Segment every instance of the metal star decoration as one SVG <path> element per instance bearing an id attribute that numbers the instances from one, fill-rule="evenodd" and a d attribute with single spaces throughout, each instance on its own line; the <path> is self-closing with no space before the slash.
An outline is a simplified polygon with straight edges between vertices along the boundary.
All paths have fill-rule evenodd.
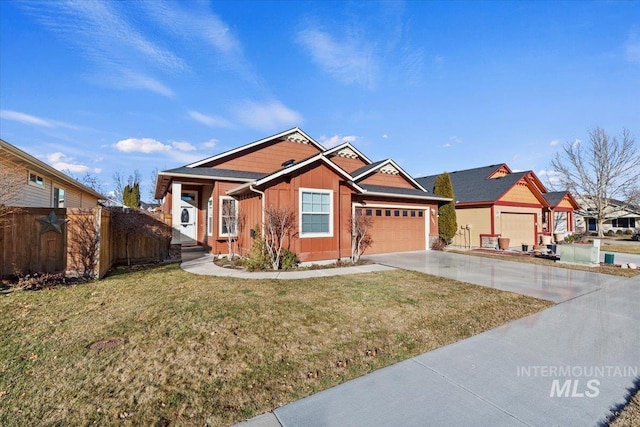
<path id="1" fill-rule="evenodd" d="M 43 234 L 49 231 L 54 231 L 62 235 L 62 225 L 66 223 L 66 219 L 61 219 L 57 217 L 54 211 L 51 211 L 47 217 L 41 218 L 37 218 L 37 221 L 43 225 L 40 234 Z"/>

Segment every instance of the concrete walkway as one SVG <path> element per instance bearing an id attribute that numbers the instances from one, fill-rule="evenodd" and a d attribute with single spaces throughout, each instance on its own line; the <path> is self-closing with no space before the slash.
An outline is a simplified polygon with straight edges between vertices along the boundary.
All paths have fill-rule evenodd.
<path id="1" fill-rule="evenodd" d="M 628 279 L 587 272 L 431 251 L 396 255 L 378 255 L 367 257 L 392 267 L 406 268 L 555 301 L 559 304 L 542 312 L 380 370 L 287 405 L 241 424 L 252 426 L 425 426 L 475 425 L 522 426 L 554 425 L 571 426 L 596 425 L 604 421 L 612 408 L 622 404 L 640 371 L 640 276 Z"/>
<path id="2" fill-rule="evenodd" d="M 295 271 L 269 271 L 249 272 L 242 270 L 233 269 L 220 267 L 213 262 L 213 256 L 210 254 L 203 254 L 200 257 L 181 263 L 181 268 L 186 271 L 194 274 L 203 275 L 208 275 L 224 277 L 231 277 L 243 279 L 269 279 L 288 280 L 312 278 L 365 273 L 392 270 L 396 268 L 378 264 L 371 264 L 351 267 L 329 268 L 324 268 L 311 270 Z"/>

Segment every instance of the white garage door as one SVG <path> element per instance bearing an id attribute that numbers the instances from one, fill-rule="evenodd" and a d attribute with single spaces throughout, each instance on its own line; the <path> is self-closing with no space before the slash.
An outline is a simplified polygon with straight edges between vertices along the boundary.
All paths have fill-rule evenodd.
<path id="1" fill-rule="evenodd" d="M 501 233 L 502 237 L 510 238 L 510 246 L 519 246 L 522 244 L 534 245 L 535 241 L 535 214 L 515 213 L 505 213 L 503 212 L 500 217 L 501 219 Z"/>

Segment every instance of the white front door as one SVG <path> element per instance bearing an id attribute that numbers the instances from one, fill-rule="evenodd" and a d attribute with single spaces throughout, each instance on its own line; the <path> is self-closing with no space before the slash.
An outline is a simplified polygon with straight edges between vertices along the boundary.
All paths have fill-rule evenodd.
<path id="1" fill-rule="evenodd" d="M 197 211 L 196 207 L 197 203 L 195 193 L 182 193 L 180 211 L 180 226 L 181 244 L 197 244 Z"/>

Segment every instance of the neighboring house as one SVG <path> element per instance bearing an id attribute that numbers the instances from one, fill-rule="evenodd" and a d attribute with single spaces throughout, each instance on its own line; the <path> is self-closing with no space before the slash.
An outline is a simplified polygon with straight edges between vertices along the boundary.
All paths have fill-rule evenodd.
<path id="1" fill-rule="evenodd" d="M 613 199 L 609 199 L 605 212 L 605 219 L 603 223 L 603 234 L 611 230 L 615 232 L 619 231 L 624 232 L 640 229 L 640 206 L 638 206 Z M 587 232 L 597 232 L 597 221 L 595 213 L 594 204 L 589 197 L 583 196 L 579 196 L 576 198 L 581 208 L 576 213 L 576 226 L 578 231 Z"/>
<path id="2" fill-rule="evenodd" d="M 289 249 L 297 254 L 301 261 L 334 260 L 351 256 L 351 237 L 349 233 L 349 220 L 354 213 L 373 217 L 373 245 L 366 253 L 396 252 L 428 249 L 432 240 L 437 238 L 437 207 L 450 199 L 436 196 L 425 189 L 391 159 L 373 162 L 348 142 L 328 150 L 298 128 L 294 128 L 182 167 L 159 172 L 156 184 L 155 199 L 163 199 L 163 212 L 171 213 L 174 232 L 174 243 L 206 245 L 213 254 L 227 253 L 227 237 L 233 237 L 237 253 L 246 254 L 252 245 L 257 226 L 264 223 L 264 210 L 269 207 L 293 210 L 297 219 L 295 232 L 291 239 Z"/>
<path id="3" fill-rule="evenodd" d="M 455 203 L 458 231 L 454 244 L 476 247 L 495 247 L 497 238 L 502 237 L 510 238 L 510 246 L 517 246 L 524 244 L 531 245 L 539 243 L 541 235 L 550 235 L 554 232 L 570 233 L 574 231 L 573 211 L 579 206 L 568 192 L 549 193 L 533 171 L 513 172 L 505 163 L 489 166 L 453 172 L 450 175 L 455 197 Z M 418 183 L 428 190 L 433 189 L 437 175 L 415 178 Z"/>
<path id="4" fill-rule="evenodd" d="M 20 186 L 11 204 L 18 207 L 89 208 L 97 206 L 99 201 L 106 198 L 92 189 L 5 141 L 0 138 L 0 168 L 4 168 L 12 177 L 11 181 Z"/>

